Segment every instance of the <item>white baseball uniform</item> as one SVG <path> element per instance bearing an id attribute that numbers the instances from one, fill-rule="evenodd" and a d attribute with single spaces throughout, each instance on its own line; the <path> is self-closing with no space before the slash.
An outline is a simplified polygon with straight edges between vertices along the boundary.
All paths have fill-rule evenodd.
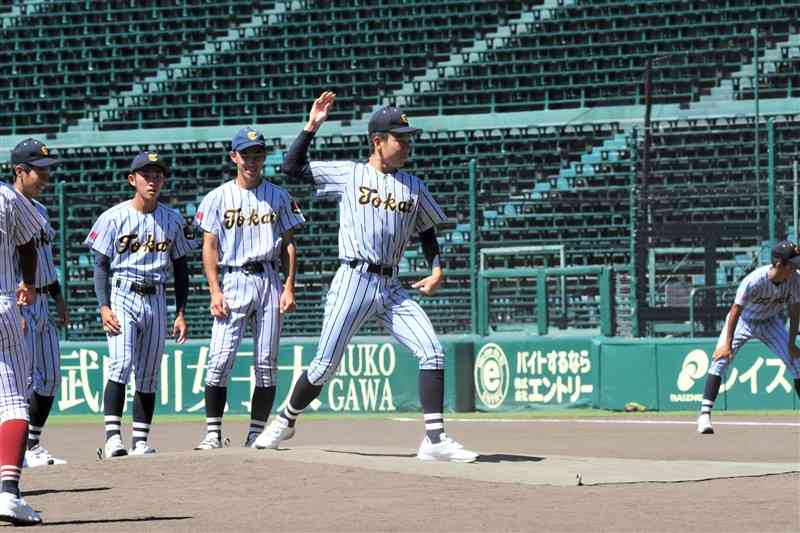
<path id="1" fill-rule="evenodd" d="M 734 332 L 731 349 L 733 356 L 743 344 L 753 338 L 760 340 L 776 355 L 782 359 L 796 380 L 800 377 L 800 359 L 792 359 L 788 351 L 788 332 L 785 326 L 785 310 L 787 305 L 800 303 L 800 274 L 794 274 L 786 281 L 776 284 L 769 280 L 768 275 L 771 265 L 766 265 L 755 270 L 746 276 L 740 284 L 735 299 L 735 304 L 740 305 L 743 309 Z M 708 373 L 721 376 L 731 361 L 727 358 L 714 360 Z M 719 337 L 718 346 L 725 344 L 727 337 L 727 317 L 726 325 Z"/>
<path id="2" fill-rule="evenodd" d="M 214 318 L 206 381 L 209 386 L 226 387 L 247 322 L 252 322 L 254 340 L 254 362 L 256 387 L 270 387 L 276 385 L 277 359 L 281 326 L 280 299 L 283 287 L 276 267 L 280 260 L 284 233 L 305 222 L 299 207 L 285 190 L 265 180 L 253 189 L 245 189 L 238 186 L 235 180 L 231 180 L 208 193 L 201 203 L 195 218 L 201 229 L 216 236 L 219 244 L 219 271 L 222 277 L 222 290 L 230 312 L 226 320 Z"/>
<path id="3" fill-rule="evenodd" d="M 121 334 L 107 337 L 111 364 L 109 379 L 127 385 L 132 367 L 136 369 L 136 389 L 144 393 L 155 393 L 167 331 L 167 313 L 165 295 L 165 286 L 173 261 L 186 255 L 192 247 L 184 235 L 184 219 L 178 212 L 160 203 L 152 213 L 142 213 L 133 208 L 131 199 L 109 209 L 100 215 L 84 243 L 95 251 L 105 255 L 111 259 L 111 307 L 121 325 Z"/>
<path id="4" fill-rule="evenodd" d="M 0 423 L 15 419 L 28 420 L 28 407 L 26 396 L 28 374 L 27 365 L 29 358 L 23 341 L 21 323 L 21 315 L 16 302 L 16 291 L 18 284 L 16 273 L 16 247 L 30 241 L 44 226 L 44 222 L 28 200 L 4 183 L 0 183 Z"/>
<path id="5" fill-rule="evenodd" d="M 50 317 L 48 304 L 49 294 L 47 288 L 58 279 L 53 257 L 52 242 L 56 233 L 50 223 L 46 207 L 36 200 L 30 200 L 46 224 L 35 238 L 37 253 L 37 266 L 35 286 L 38 294 L 36 301 L 32 306 L 21 307 L 21 313 L 28 326 L 24 336 L 26 349 L 30 357 L 29 373 L 31 377 L 30 386 L 40 396 L 54 396 L 60 381 L 60 352 L 58 331 Z M 18 281 L 22 279 L 17 262 Z"/>
<path id="6" fill-rule="evenodd" d="M 339 259 L 342 264 L 335 275 L 326 299 L 325 314 L 317 354 L 308 369 L 308 380 L 315 385 L 326 383 L 335 373 L 347 344 L 366 320 L 376 316 L 394 338 L 412 351 L 419 360 L 419 369 L 444 369 L 444 354 L 430 321 L 423 309 L 403 289 L 397 276 L 397 266 L 411 235 L 430 229 L 447 218 L 421 180 L 403 170 L 385 175 L 366 163 L 348 161 L 314 162 L 310 164 L 318 196 L 336 200 L 339 204 Z M 377 268 L 383 269 L 383 273 L 369 272 Z"/>

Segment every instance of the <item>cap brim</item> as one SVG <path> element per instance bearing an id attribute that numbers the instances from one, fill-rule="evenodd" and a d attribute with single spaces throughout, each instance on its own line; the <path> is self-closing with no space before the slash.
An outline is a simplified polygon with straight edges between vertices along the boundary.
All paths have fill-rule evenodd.
<path id="1" fill-rule="evenodd" d="M 136 167 L 131 169 L 131 172 L 135 172 L 151 166 L 156 167 L 160 169 L 164 172 L 165 176 L 168 176 L 170 172 L 167 166 L 160 162 L 152 162 L 148 161 L 147 163 Z"/>
<path id="2" fill-rule="evenodd" d="M 418 128 L 414 128 L 409 126 L 404 126 L 406 127 L 394 128 L 388 131 L 391 133 L 404 134 L 416 134 L 422 132 L 423 130 Z"/>
<path id="3" fill-rule="evenodd" d="M 44 158 L 33 161 L 26 163 L 32 166 L 42 168 L 46 168 L 57 164 L 60 162 L 56 159 L 52 158 Z"/>
<path id="4" fill-rule="evenodd" d="M 251 147 L 255 146 L 259 146 L 263 148 L 267 148 L 266 147 L 265 143 L 258 141 L 248 141 L 241 144 L 234 148 L 234 151 L 241 152 Z"/>

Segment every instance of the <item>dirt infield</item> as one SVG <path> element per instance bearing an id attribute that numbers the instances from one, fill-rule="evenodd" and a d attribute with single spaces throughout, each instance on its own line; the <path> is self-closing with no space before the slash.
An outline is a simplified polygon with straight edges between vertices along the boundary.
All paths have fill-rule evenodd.
<path id="1" fill-rule="evenodd" d="M 422 433 L 420 421 L 364 419 L 303 420 L 283 451 L 260 451 L 241 448 L 246 424 L 226 421 L 224 429 L 233 444 L 222 451 L 196 452 L 190 450 L 202 436 L 204 423 L 155 423 L 151 442 L 159 451 L 158 455 L 97 461 L 95 451 L 102 441 L 102 423 L 49 426 L 43 443 L 55 454 L 69 460 L 69 464 L 24 470 L 23 487 L 27 501 L 42 513 L 47 527 L 65 531 L 396 531 L 799 531 L 800 523 L 800 417 L 718 419 L 716 436 L 697 436 L 689 417 L 581 420 L 486 420 L 450 421 L 446 427 L 453 436 L 484 455 L 477 465 L 423 464 L 413 457 Z M 576 485 L 576 473 L 582 473 L 583 486 Z"/>

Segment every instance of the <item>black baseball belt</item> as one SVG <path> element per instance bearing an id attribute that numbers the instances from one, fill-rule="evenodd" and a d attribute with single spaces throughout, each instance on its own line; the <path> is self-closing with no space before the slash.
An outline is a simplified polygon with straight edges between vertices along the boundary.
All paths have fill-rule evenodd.
<path id="1" fill-rule="evenodd" d="M 248 262 L 243 265 L 239 266 L 228 266 L 224 268 L 227 273 L 237 272 L 238 271 L 243 272 L 247 274 L 259 274 L 264 272 L 266 263 L 270 264 L 273 270 L 277 270 L 276 261 L 271 261 L 267 262 Z"/>
<path id="2" fill-rule="evenodd" d="M 152 295 L 157 294 L 158 286 L 153 284 L 146 284 L 134 282 L 124 282 L 120 279 L 116 279 L 115 282 L 116 287 L 121 288 L 126 284 L 129 291 L 143 296 L 148 295 Z"/>
<path id="3" fill-rule="evenodd" d="M 354 269 L 358 269 L 360 265 L 366 265 L 366 271 L 370 273 L 376 274 L 388 277 L 392 277 L 394 274 L 394 267 L 390 266 L 374 264 L 372 263 L 356 259 L 355 259 L 345 263 L 350 267 Z"/>

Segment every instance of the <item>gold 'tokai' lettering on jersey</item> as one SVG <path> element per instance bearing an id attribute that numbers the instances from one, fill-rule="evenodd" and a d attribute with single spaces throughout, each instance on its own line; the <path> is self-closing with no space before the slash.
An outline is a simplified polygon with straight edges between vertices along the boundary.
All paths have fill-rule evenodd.
<path id="1" fill-rule="evenodd" d="M 134 234 L 120 236 L 116 249 L 119 254 L 129 251 L 133 253 L 140 252 L 144 253 L 157 252 L 167 252 L 172 241 L 168 239 L 157 243 L 153 235 L 148 235 L 144 242 L 139 241 L 138 235 Z"/>
<path id="2" fill-rule="evenodd" d="M 224 227 L 229 230 L 235 226 L 240 227 L 247 225 L 256 226 L 260 224 L 271 224 L 277 221 L 278 217 L 277 212 L 271 212 L 263 214 L 258 213 L 257 209 L 252 209 L 250 215 L 246 217 L 242 213 L 241 208 L 226 210 L 224 214 Z"/>
<path id="3" fill-rule="evenodd" d="M 370 205 L 377 209 L 383 209 L 389 211 L 396 211 L 402 213 L 410 212 L 414 204 L 413 200 L 403 201 L 397 202 L 392 193 L 388 193 L 387 198 L 383 199 L 378 195 L 378 190 L 363 186 L 359 188 L 361 195 L 358 200 L 361 205 Z"/>

